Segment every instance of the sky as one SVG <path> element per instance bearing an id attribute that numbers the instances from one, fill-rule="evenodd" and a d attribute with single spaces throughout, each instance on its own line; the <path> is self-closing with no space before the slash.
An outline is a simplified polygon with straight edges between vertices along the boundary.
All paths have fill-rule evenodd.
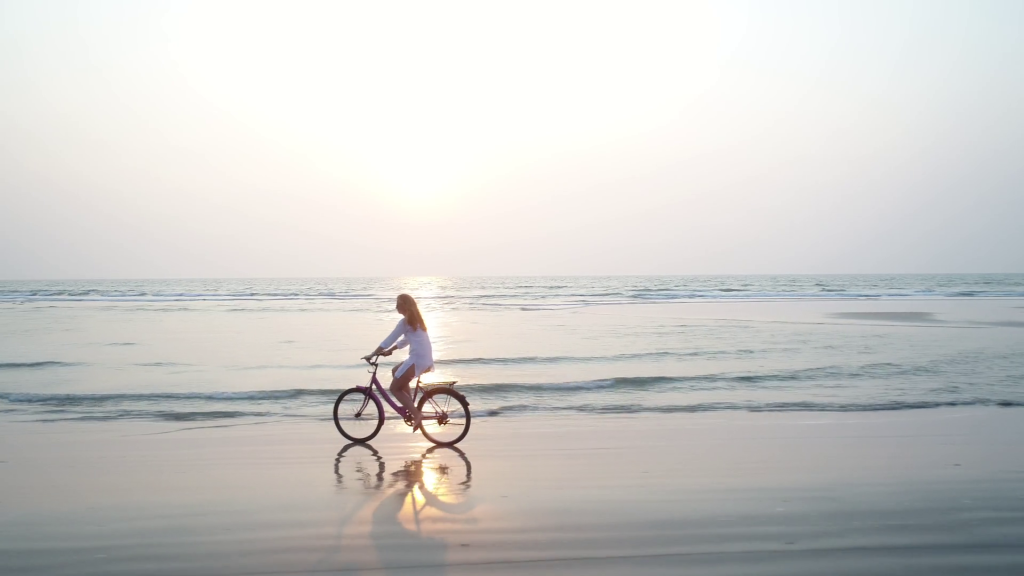
<path id="1" fill-rule="evenodd" d="M 223 277 L 1024 272 L 1024 3 L 1018 1 L 680 2 L 43 2 L 0 0 L 0 279 Z"/>

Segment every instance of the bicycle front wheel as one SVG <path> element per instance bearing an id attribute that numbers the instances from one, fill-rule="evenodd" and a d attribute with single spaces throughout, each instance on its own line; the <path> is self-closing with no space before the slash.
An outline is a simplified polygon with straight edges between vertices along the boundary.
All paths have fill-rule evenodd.
<path id="1" fill-rule="evenodd" d="M 351 388 L 341 393 L 334 404 L 333 415 L 335 424 L 339 432 L 346 438 L 354 442 L 366 442 L 374 438 L 383 426 L 384 418 L 384 411 L 378 398 L 367 391 L 356 388 Z"/>
<path id="2" fill-rule="evenodd" d="M 471 417 L 468 403 L 462 395 L 448 388 L 439 388 L 426 392 L 420 399 L 417 406 L 422 415 L 422 433 L 432 443 L 443 446 L 451 446 L 462 440 L 468 433 L 470 427 Z"/>

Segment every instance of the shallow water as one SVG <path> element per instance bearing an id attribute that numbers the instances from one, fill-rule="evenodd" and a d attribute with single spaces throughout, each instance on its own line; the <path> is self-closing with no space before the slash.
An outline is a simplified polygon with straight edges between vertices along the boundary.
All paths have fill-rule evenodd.
<path id="1" fill-rule="evenodd" d="M 477 416 L 494 417 L 536 412 L 609 413 L 684 412 L 735 410 L 899 410 L 954 405 L 1024 405 L 1024 275 L 938 275 L 930 276 L 804 276 L 366 279 L 0 282 L 0 416 L 20 420 L 134 420 L 195 421 L 326 419 L 338 390 L 367 382 L 369 377 L 358 357 L 372 350 L 399 318 L 393 310 L 393 295 L 407 291 L 419 299 L 434 342 L 436 369 L 430 379 L 458 379 Z"/>

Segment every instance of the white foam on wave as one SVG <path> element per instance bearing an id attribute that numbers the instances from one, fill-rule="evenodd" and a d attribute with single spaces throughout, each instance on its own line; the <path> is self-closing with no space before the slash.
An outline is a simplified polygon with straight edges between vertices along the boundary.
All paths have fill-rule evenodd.
<path id="1" fill-rule="evenodd" d="M 424 301 L 471 308 L 509 307 L 530 311 L 555 310 L 585 306 L 655 302 L 734 300 L 965 298 L 1024 298 L 1024 275 L 1003 274 L 965 275 L 721 276 L 562 278 L 535 279 L 463 278 L 445 278 L 444 289 L 421 297 Z M 391 300 L 402 285 L 401 279 L 308 279 L 251 280 L 138 281 L 72 281 L 58 282 L 36 281 L 0 282 L 0 302 L 97 302 L 158 303 L 181 302 L 368 301 L 380 304 Z"/>

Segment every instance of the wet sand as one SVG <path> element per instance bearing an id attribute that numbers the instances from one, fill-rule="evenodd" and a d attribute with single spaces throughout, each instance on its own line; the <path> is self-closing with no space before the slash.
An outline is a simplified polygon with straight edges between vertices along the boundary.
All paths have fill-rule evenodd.
<path id="1" fill-rule="evenodd" d="M 1024 409 L 987 408 L 868 413 L 767 413 L 508 417 L 480 418 L 459 450 L 431 449 L 420 437 L 388 424 L 371 446 L 348 446 L 329 423 L 270 423 L 222 427 L 135 423 L 0 423 L 0 573 L 7 574 L 641 574 L 1024 574 Z"/>

